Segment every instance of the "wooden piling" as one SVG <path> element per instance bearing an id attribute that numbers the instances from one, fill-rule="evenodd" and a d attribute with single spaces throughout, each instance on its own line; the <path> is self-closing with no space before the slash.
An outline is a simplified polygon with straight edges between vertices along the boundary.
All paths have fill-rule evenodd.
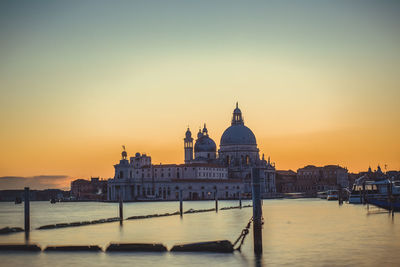
<path id="1" fill-rule="evenodd" d="M 123 222 L 123 201 L 121 195 L 119 198 L 119 212 L 120 224 L 124 223 Z"/>
<path id="2" fill-rule="evenodd" d="M 29 238 L 30 226 L 30 191 L 29 187 L 25 187 L 24 190 L 24 222 L 25 236 L 26 240 L 30 239 Z"/>
<path id="3" fill-rule="evenodd" d="M 217 192 L 218 194 L 217 188 L 214 193 L 215 199 L 215 209 L 217 213 L 218 211 L 218 196 Z"/>
<path id="4" fill-rule="evenodd" d="M 182 188 L 179 192 L 179 203 L 180 201 L 179 209 L 180 215 L 182 218 L 183 214 L 183 193 Z"/>
<path id="5" fill-rule="evenodd" d="M 362 204 L 366 204 L 366 192 L 365 188 L 366 190 L 366 184 L 364 180 L 362 187 L 362 197 L 363 195 L 362 200 Z"/>
<path id="6" fill-rule="evenodd" d="M 255 254 L 262 254 L 262 211 L 261 198 L 260 175 L 260 169 L 256 168 L 252 168 L 252 191 L 253 213 L 253 232 L 254 246 L 254 250 Z"/>
<path id="7" fill-rule="evenodd" d="M 392 184 L 390 180 L 389 181 L 389 185 L 388 183 L 387 188 L 388 202 L 390 202 L 389 215 L 391 212 L 393 217 L 394 215 L 394 198 L 392 192 Z"/>
<path id="8" fill-rule="evenodd" d="M 338 186 L 338 204 L 340 205 L 344 204 L 343 203 L 342 188 L 340 184 Z"/>
<path id="9" fill-rule="evenodd" d="M 242 196 L 240 190 L 239 193 L 239 208 L 242 209 Z"/>

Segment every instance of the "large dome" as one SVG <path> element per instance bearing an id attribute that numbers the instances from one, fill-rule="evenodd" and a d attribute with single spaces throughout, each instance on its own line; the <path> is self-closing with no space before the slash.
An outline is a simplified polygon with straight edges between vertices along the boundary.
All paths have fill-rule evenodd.
<path id="1" fill-rule="evenodd" d="M 194 151 L 197 152 L 216 152 L 216 145 L 214 141 L 209 137 L 207 135 L 203 135 L 205 136 L 201 136 L 198 140 L 197 138 L 194 148 Z"/>
<path id="2" fill-rule="evenodd" d="M 237 124 L 231 126 L 225 130 L 221 138 L 220 144 L 221 146 L 232 145 L 257 145 L 255 136 L 251 130 L 247 127 L 242 124 Z"/>

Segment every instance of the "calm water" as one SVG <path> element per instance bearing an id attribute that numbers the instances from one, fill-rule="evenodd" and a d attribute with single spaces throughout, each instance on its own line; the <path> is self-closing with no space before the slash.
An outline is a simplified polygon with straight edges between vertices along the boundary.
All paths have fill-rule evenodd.
<path id="1" fill-rule="evenodd" d="M 365 206 L 345 204 L 339 207 L 337 202 L 315 199 L 300 199 L 296 200 L 264 200 L 263 213 L 265 220 L 263 232 L 264 253 L 261 259 L 255 259 L 253 252 L 252 235 L 248 236 L 242 249 L 242 253 L 225 254 L 203 253 L 17 253 L 0 253 L 0 266 L 18 266 L 29 263 L 29 266 L 144 266 L 148 265 L 169 266 L 185 266 L 189 265 L 200 266 L 256 266 L 260 265 L 279 266 L 398 266 L 400 262 L 400 216 L 398 212 L 393 218 L 386 213 L 368 212 Z M 110 242 L 160 242 L 170 248 L 177 243 L 226 239 L 234 241 L 253 213 L 251 208 L 240 209 L 185 215 L 183 219 L 178 216 L 128 221 L 121 227 L 118 222 L 105 224 L 50 230 L 32 231 L 30 240 L 42 246 L 51 245 L 95 244 L 104 247 Z M 31 207 L 31 223 L 33 228 L 46 224 L 89 220 L 118 216 L 118 205 L 114 203 L 59 203 L 52 205 L 46 202 L 32 202 Z M 178 202 L 158 202 L 156 203 L 124 203 L 124 217 L 178 211 Z M 9 226 L 23 226 L 23 205 L 16 205 L 12 203 L 0 203 L 0 227 Z M 0 236 L 0 243 L 24 243 L 24 233 Z M 214 208 L 214 202 L 184 202 L 184 209 Z M 219 201 L 219 207 L 238 205 L 236 201 Z"/>

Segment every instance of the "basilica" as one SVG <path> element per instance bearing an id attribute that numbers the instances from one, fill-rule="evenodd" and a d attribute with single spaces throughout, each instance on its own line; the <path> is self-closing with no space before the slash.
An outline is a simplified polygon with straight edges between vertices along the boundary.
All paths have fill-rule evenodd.
<path id="1" fill-rule="evenodd" d="M 119 164 L 114 165 L 116 176 L 108 181 L 108 201 L 115 201 L 121 198 L 125 201 L 156 200 L 178 200 L 180 191 L 182 191 L 184 199 L 196 200 L 217 198 L 222 199 L 236 199 L 240 196 L 247 195 L 251 192 L 251 174 L 252 168 L 260 168 L 261 185 L 263 197 L 268 197 L 276 193 L 275 182 L 275 165 L 269 161 L 265 160 L 263 154 L 261 159 L 255 136 L 251 130 L 245 126 L 241 110 L 240 110 L 237 103 L 232 116 L 231 124 L 223 133 L 220 140 L 220 146 L 218 150 L 215 142 L 209 135 L 206 125 L 198 131 L 195 143 L 189 127 L 186 131 L 184 141 L 184 164 L 163 164 L 155 165 L 151 163 L 151 158 L 145 154 L 137 153 L 128 160 L 127 152 L 124 150 Z"/>

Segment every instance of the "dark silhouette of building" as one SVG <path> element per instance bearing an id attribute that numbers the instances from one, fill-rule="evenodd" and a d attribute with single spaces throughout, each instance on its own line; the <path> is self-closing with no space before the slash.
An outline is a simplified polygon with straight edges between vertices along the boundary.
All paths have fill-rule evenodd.
<path id="1" fill-rule="evenodd" d="M 327 165 L 322 167 L 318 167 L 311 165 L 309 165 L 297 170 L 297 187 L 298 192 L 307 192 L 311 193 L 313 192 L 324 191 L 332 189 L 336 189 L 339 187 L 349 187 L 348 172 L 346 168 L 341 167 L 338 165 Z"/>
<path id="2" fill-rule="evenodd" d="M 309 165 L 297 170 L 297 173 L 291 170 L 287 171 L 277 171 L 276 182 L 278 192 L 283 193 L 305 193 L 308 195 L 316 195 L 317 192 L 324 191 L 341 187 L 349 187 L 348 170 L 337 165 L 327 165 L 322 167 L 318 167 L 313 165 Z"/>
<path id="3" fill-rule="evenodd" d="M 93 200 L 102 201 L 107 199 L 107 180 L 101 179 L 98 177 L 91 177 L 91 180 L 82 179 L 78 179 L 71 182 L 71 196 L 73 200 Z"/>
<path id="4" fill-rule="evenodd" d="M 296 186 L 297 178 L 297 173 L 291 170 L 277 170 L 276 173 L 276 189 L 278 193 L 288 193 L 295 192 L 294 187 Z"/>

